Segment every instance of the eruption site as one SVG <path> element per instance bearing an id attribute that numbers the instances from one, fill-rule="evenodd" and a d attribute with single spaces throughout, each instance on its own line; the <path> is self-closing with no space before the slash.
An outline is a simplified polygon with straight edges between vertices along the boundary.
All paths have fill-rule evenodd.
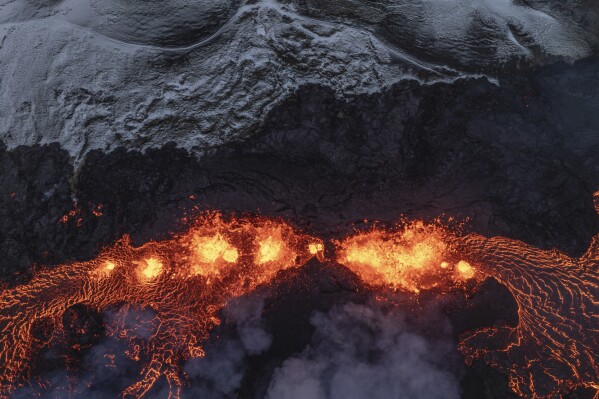
<path id="1" fill-rule="evenodd" d="M 114 309 L 117 315 L 106 327 L 106 335 L 127 343 L 126 357 L 141 364 L 139 378 L 122 392 L 123 397 L 142 398 L 163 377 L 169 384 L 168 398 L 178 398 L 187 383 L 183 365 L 186 360 L 204 356 L 203 344 L 219 321 L 218 313 L 229 301 L 252 292 L 260 285 L 273 284 L 279 271 L 303 266 L 313 257 L 326 264 L 337 263 L 347 267 L 375 292 L 379 290 L 403 291 L 417 298 L 426 290 L 476 292 L 478 283 L 489 277 L 495 278 L 512 293 L 518 306 L 518 326 L 497 325 L 461 334 L 459 348 L 467 364 L 478 358 L 509 375 L 510 387 L 517 396 L 535 398 L 558 398 L 577 388 L 587 389 L 595 398 L 599 396 L 599 236 L 595 237 L 588 251 L 578 259 L 553 250 L 542 250 L 516 240 L 499 237 L 488 238 L 475 234 L 461 235 L 437 223 L 413 221 L 386 228 L 376 226 L 333 242 L 334 251 L 322 240 L 303 233 L 284 221 L 259 217 L 224 217 L 217 213 L 200 215 L 188 230 L 164 241 L 148 243 L 136 248 L 127 236 L 103 251 L 95 260 L 40 269 L 29 283 L 2 290 L 0 297 L 0 359 L 4 372 L 0 376 L 0 396 L 8 398 L 19 387 L 35 383 L 46 384 L 34 375 L 32 365 L 41 360 L 40 355 L 58 341 L 65 343 L 67 358 L 83 348 L 77 345 L 68 347 L 68 315 L 82 304 L 99 312 Z M 150 310 L 152 317 L 139 321 L 150 334 L 142 334 L 126 320 L 136 310 Z M 76 376 L 76 362 L 67 360 L 66 365 Z"/>
<path id="2" fill-rule="evenodd" d="M 488 238 L 475 234 L 458 237 L 442 227 L 416 222 L 392 231 L 378 229 L 350 237 L 339 244 L 339 263 L 346 265 L 368 284 L 407 290 L 416 293 L 423 289 L 437 287 L 446 290 L 469 279 L 480 281 L 488 277 L 494 277 L 511 292 L 518 306 L 519 322 L 517 326 L 495 326 L 464 333 L 460 339 L 459 348 L 468 364 L 480 357 L 491 366 L 502 370 L 509 375 L 509 386 L 518 397 L 535 398 L 558 398 L 578 388 L 587 388 L 594 398 L 599 398 L 599 235 L 594 237 L 586 253 L 579 258 L 572 258 L 556 250 L 542 250 L 519 241 L 502 237 Z"/>
<path id="3" fill-rule="evenodd" d="M 599 38 L 599 0 L 0 0 L 0 399 L 599 399 Z"/>
<path id="4" fill-rule="evenodd" d="M 399 227 L 395 230 L 376 229 L 349 237 L 338 243 L 338 262 L 346 266 L 359 276 L 362 280 L 370 284 L 382 286 L 389 286 L 395 289 L 401 289 L 416 293 L 423 289 L 443 286 L 448 289 L 448 284 L 454 284 L 462 282 L 475 276 L 476 271 L 467 261 L 459 260 L 453 263 L 448 262 L 450 255 L 448 245 L 448 238 L 450 234 L 446 228 L 417 221 Z"/>
<path id="5" fill-rule="evenodd" d="M 143 397 L 159 378 L 165 377 L 171 389 L 168 397 L 178 398 L 184 379 L 181 366 L 186 359 L 203 356 L 202 341 L 207 338 L 211 328 L 219 324 L 217 313 L 228 301 L 252 291 L 259 285 L 270 283 L 279 271 L 300 266 L 322 252 L 322 242 L 296 231 L 284 222 L 256 218 L 223 220 L 218 214 L 203 215 L 188 231 L 163 242 L 150 242 L 135 249 L 127 236 L 88 262 L 66 264 L 52 269 L 40 269 L 28 284 L 3 290 L 0 296 L 0 360 L 3 371 L 0 375 L 0 397 L 9 397 L 12 391 L 29 380 L 32 361 L 53 341 L 64 339 L 63 313 L 77 304 L 83 304 L 100 312 L 118 306 L 116 322 L 107 328 L 107 333 L 117 339 L 128 341 L 128 357 L 143 364 L 139 379 L 122 393 L 123 397 Z M 152 334 L 147 338 L 136 335 L 135 329 L 127 328 L 124 322 L 128 312 L 150 308 L 155 317 L 146 323 Z"/>

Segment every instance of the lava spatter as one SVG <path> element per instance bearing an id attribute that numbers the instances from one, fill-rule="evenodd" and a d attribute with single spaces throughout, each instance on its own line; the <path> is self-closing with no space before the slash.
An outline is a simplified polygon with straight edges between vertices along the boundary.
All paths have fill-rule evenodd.
<path id="1" fill-rule="evenodd" d="M 358 233 L 341 241 L 337 242 L 337 261 L 347 267 L 359 276 L 366 283 L 376 286 L 388 286 L 417 293 L 424 289 L 445 286 L 458 283 L 476 276 L 476 269 L 463 260 L 455 260 L 449 249 L 447 242 L 451 234 L 448 229 L 436 224 L 426 224 L 420 221 L 415 221 L 388 229 L 375 228 L 369 231 Z"/>
<path id="2" fill-rule="evenodd" d="M 0 362 L 4 370 L 0 375 L 0 397 L 8 397 L 17 387 L 26 383 L 30 377 L 31 366 L 42 349 L 61 336 L 63 313 L 73 305 L 84 304 L 94 310 L 101 311 L 120 305 L 115 323 L 107 327 L 108 336 L 128 342 L 127 357 L 142 362 L 140 378 L 123 392 L 123 397 L 143 397 L 159 379 L 165 377 L 170 387 L 169 397 L 178 398 L 183 384 L 182 362 L 189 358 L 203 356 L 202 342 L 214 326 L 219 324 L 217 313 L 229 300 L 252 291 L 260 284 L 269 283 L 280 270 L 301 266 L 315 255 L 313 247 L 322 248 L 322 242 L 300 233 L 284 222 L 259 218 L 233 218 L 226 221 L 217 214 L 208 214 L 201 217 L 189 230 L 166 241 L 150 242 L 135 249 L 126 236 L 92 261 L 71 263 L 39 271 L 28 284 L 4 290 L 0 294 Z M 134 330 L 117 321 L 126 319 L 130 310 L 151 309 L 155 317 L 146 323 L 149 337 L 141 337 Z M 40 339 L 34 332 L 34 326 L 42 320 L 53 332 Z M 263 250 L 265 244 L 268 248 L 266 258 Z"/>
<path id="3" fill-rule="evenodd" d="M 441 226 L 419 222 L 413 222 L 386 229 L 377 228 L 351 236 L 338 243 L 338 262 L 345 265 L 370 286 L 403 290 L 418 293 L 424 289 L 436 287 L 446 289 L 470 279 L 495 278 L 512 293 L 518 306 L 519 323 L 516 327 L 496 326 L 466 333 L 460 338 L 459 348 L 468 364 L 478 357 L 509 375 L 509 386 L 518 396 L 526 398 L 558 398 L 580 388 L 594 391 L 594 398 L 599 398 L 599 236 L 595 236 L 586 254 L 579 258 L 571 258 L 556 250 L 543 250 L 516 240 L 500 237 L 487 238 L 474 234 L 461 237 Z"/>
<path id="4" fill-rule="evenodd" d="M 168 240 L 133 247 L 126 236 L 91 261 L 73 263 L 38 271 L 29 283 L 0 291 L 0 363 L 6 371 L 0 375 L 0 397 L 7 397 L 32 377 L 31 367 L 45 347 L 64 336 L 63 316 L 71 307 L 82 305 L 98 312 L 117 308 L 116 317 L 105 326 L 107 335 L 127 343 L 126 356 L 141 365 L 140 378 L 124 390 L 123 397 L 142 397 L 163 377 L 170 387 L 169 397 L 178 398 L 186 381 L 182 366 L 186 359 L 204 356 L 202 345 L 213 327 L 219 324 L 218 313 L 230 300 L 248 293 L 260 285 L 272 282 L 279 271 L 304 265 L 312 257 L 324 258 L 324 242 L 299 231 L 283 221 L 256 217 L 223 219 L 219 214 L 204 214 L 186 231 Z M 403 290 L 417 295 L 424 290 L 473 289 L 474 284 L 463 284 L 493 276 L 512 293 L 518 306 L 519 323 L 515 327 L 499 325 L 466 333 L 460 338 L 459 348 L 468 364 L 478 357 L 509 375 L 511 389 L 519 396 L 529 398 L 558 398 L 580 388 L 591 390 L 599 396 L 599 236 L 594 238 L 588 251 L 581 258 L 573 258 L 554 250 L 543 250 L 516 240 L 499 237 L 487 238 L 474 234 L 463 236 L 442 225 L 413 221 L 390 228 L 373 228 L 334 242 L 337 262 L 346 266 L 375 291 L 379 289 Z M 127 321 L 131 314 L 143 309 L 151 311 L 151 318 L 139 321 L 133 329 Z"/>

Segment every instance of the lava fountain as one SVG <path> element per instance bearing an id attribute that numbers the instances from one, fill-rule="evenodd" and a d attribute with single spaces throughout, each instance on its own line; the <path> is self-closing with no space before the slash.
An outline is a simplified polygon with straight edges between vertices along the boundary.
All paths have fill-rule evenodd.
<path id="1" fill-rule="evenodd" d="M 27 384 L 31 376 L 30 364 L 54 341 L 64 337 L 64 313 L 80 303 L 100 312 L 115 307 L 119 308 L 115 323 L 106 327 L 108 335 L 128 343 L 127 357 L 141 363 L 141 374 L 138 380 L 125 389 L 123 396 L 142 397 L 163 377 L 170 386 L 169 398 L 178 398 L 185 381 L 182 366 L 186 359 L 204 356 L 202 345 L 213 327 L 219 324 L 218 313 L 228 302 L 274 280 L 279 271 L 302 266 L 315 256 L 322 259 L 325 246 L 323 241 L 298 231 L 283 221 L 256 217 L 223 219 L 220 214 L 204 214 L 187 231 L 167 240 L 133 247 L 126 236 L 91 261 L 67 264 L 38 271 L 29 283 L 0 291 L 0 364 L 5 371 L 0 376 L 0 397 L 8 397 L 17 387 Z M 416 295 L 427 289 L 448 290 L 457 287 L 468 290 L 476 289 L 476 284 L 464 284 L 493 277 L 508 288 L 518 304 L 519 323 L 514 327 L 500 325 L 465 333 L 460 339 L 459 348 L 468 364 L 478 358 L 507 373 L 514 394 L 529 398 L 556 398 L 578 389 L 587 389 L 599 399 L 599 236 L 594 238 L 587 252 L 577 259 L 554 250 L 543 250 L 516 240 L 499 237 L 488 238 L 475 234 L 461 235 L 439 224 L 413 221 L 386 228 L 375 227 L 334 242 L 336 261 L 350 269 L 375 291 L 380 288 L 405 291 Z M 146 324 L 152 334 L 143 338 L 124 323 L 128 312 L 138 309 L 151 309 L 154 315 Z M 38 335 L 39 325 L 51 333 Z"/>
<path id="2" fill-rule="evenodd" d="M 460 339 L 459 348 L 468 364 L 479 358 L 508 374 L 511 390 L 520 397 L 533 398 L 559 398 L 577 389 L 584 389 L 593 393 L 595 399 L 599 398 L 599 235 L 594 237 L 587 252 L 581 258 L 571 258 L 556 250 L 543 250 L 516 240 L 500 237 L 487 238 L 474 234 L 459 236 L 439 225 L 413 222 L 386 229 L 373 229 L 353 235 L 337 243 L 338 262 L 348 267 L 370 286 L 404 290 L 417 293 L 424 289 L 436 287 L 443 289 L 459 286 L 466 280 L 493 277 L 508 288 L 514 297 L 518 306 L 519 323 L 516 327 L 496 326 L 466 333 Z M 599 192 L 595 197 L 599 205 Z"/>
<path id="3" fill-rule="evenodd" d="M 450 253 L 447 241 L 452 235 L 448 229 L 436 224 L 426 224 L 421 221 L 400 224 L 390 229 L 373 229 L 353 235 L 342 241 L 337 241 L 337 261 L 350 269 L 368 284 L 376 286 L 388 286 L 392 288 L 418 293 L 424 289 L 458 284 L 476 276 L 476 270 L 466 261 L 457 259 Z"/>
<path id="4" fill-rule="evenodd" d="M 39 270 L 28 284 L 0 292 L 0 363 L 4 371 L 0 374 L 0 397 L 8 397 L 15 388 L 27 383 L 30 378 L 31 364 L 42 350 L 63 335 L 62 315 L 73 305 L 84 304 L 93 309 L 101 311 L 123 304 L 115 320 L 125 319 L 127 311 L 150 308 L 156 315 L 149 323 L 150 338 L 140 337 L 120 323 L 107 327 L 107 333 L 115 338 L 128 341 L 130 359 L 143 362 L 140 378 L 123 392 L 123 396 L 141 397 L 149 391 L 159 378 L 165 377 L 170 387 L 169 397 L 177 398 L 184 383 L 182 365 L 186 359 L 203 356 L 202 343 L 212 328 L 220 323 L 216 313 L 232 299 L 253 291 L 259 284 L 267 284 L 282 270 L 301 266 L 324 249 L 321 241 L 300 233 L 284 222 L 259 218 L 235 218 L 226 221 L 218 214 L 205 214 L 189 230 L 166 241 L 148 243 L 137 248 L 133 247 L 128 237 L 123 238 L 91 261 L 66 264 L 53 268 Z M 40 323 L 53 332 L 40 339 L 34 332 Z"/>

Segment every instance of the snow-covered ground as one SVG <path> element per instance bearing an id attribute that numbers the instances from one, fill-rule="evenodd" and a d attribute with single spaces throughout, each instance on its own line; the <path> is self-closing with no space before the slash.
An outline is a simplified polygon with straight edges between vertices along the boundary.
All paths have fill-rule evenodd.
<path id="1" fill-rule="evenodd" d="M 403 79 L 417 79 L 424 83 L 483 74 L 493 79 L 503 65 L 559 58 L 574 61 L 591 53 L 596 39 L 575 16 L 540 5 L 534 7 L 513 4 L 511 0 L 383 0 L 376 2 L 356 0 L 192 0 L 51 0 L 0 0 L 0 139 L 10 147 L 58 141 L 79 162 L 92 149 L 109 150 L 121 145 L 139 150 L 171 142 L 196 151 L 245 137 L 274 106 L 305 82 L 329 86 L 340 96 L 374 92 Z"/>

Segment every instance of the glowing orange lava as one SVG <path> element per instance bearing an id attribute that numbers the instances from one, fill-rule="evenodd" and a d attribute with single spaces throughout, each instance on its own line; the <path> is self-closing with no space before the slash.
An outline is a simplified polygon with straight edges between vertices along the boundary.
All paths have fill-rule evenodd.
<path id="1" fill-rule="evenodd" d="M 324 250 L 324 245 L 321 243 L 310 243 L 308 247 L 311 254 L 316 255 L 323 252 Z"/>
<path id="2" fill-rule="evenodd" d="M 252 291 L 259 285 L 270 282 L 280 270 L 301 266 L 314 256 L 313 245 L 322 246 L 321 241 L 298 232 L 284 222 L 259 218 L 244 218 L 225 221 L 217 213 L 202 217 L 186 232 L 166 241 L 148 243 L 135 249 L 126 236 L 92 261 L 67 264 L 50 269 L 40 270 L 28 284 L 4 290 L 0 294 L 0 364 L 3 368 L 0 378 L 0 397 L 8 397 L 15 388 L 27 382 L 30 376 L 30 365 L 42 348 L 62 334 L 62 316 L 69 307 L 82 303 L 98 311 L 122 304 L 114 324 L 107 327 L 109 336 L 129 341 L 128 357 L 143 363 L 140 378 L 123 392 L 123 396 L 143 397 L 160 378 L 165 378 L 171 388 L 169 397 L 178 398 L 184 378 L 181 368 L 185 359 L 203 356 L 201 345 L 211 329 L 219 323 L 217 312 L 230 300 Z M 140 337 L 132 330 L 125 327 L 126 314 L 131 310 L 148 308 L 155 312 L 155 319 L 148 323 L 151 333 L 149 338 Z M 43 341 L 34 336 L 32 326 L 42 321 L 56 332 Z"/>
<path id="3" fill-rule="evenodd" d="M 515 327 L 508 326 L 484 329 L 464 334 L 460 343 L 460 348 L 468 363 L 479 357 L 491 365 L 508 372 L 511 389 L 522 398 L 560 398 L 577 388 L 583 388 L 592 392 L 594 399 L 599 399 L 599 235 L 595 236 L 585 254 L 579 258 L 572 258 L 555 250 L 542 250 L 522 242 L 501 237 L 487 238 L 473 234 L 455 241 L 455 250 L 466 255 L 466 258 L 484 267 L 484 272 L 498 280 L 510 290 L 518 304 L 519 324 Z M 599 215 L 599 190 L 593 194 L 595 209 Z M 498 348 L 497 341 L 504 342 Z"/>
<path id="4" fill-rule="evenodd" d="M 446 286 L 470 279 L 495 278 L 510 290 L 518 304 L 519 322 L 517 327 L 495 327 L 464 334 L 459 347 L 469 364 L 476 358 L 482 358 L 492 366 L 503 370 L 509 375 L 511 388 L 518 396 L 528 398 L 559 398 L 577 388 L 591 389 L 595 399 L 599 398 L 599 236 L 595 236 L 587 253 L 579 259 L 571 258 L 555 250 L 542 250 L 518 241 L 500 237 L 488 238 L 473 234 L 463 237 L 459 237 L 438 226 L 415 222 L 393 229 L 377 229 L 357 234 L 337 243 L 339 263 L 344 264 L 368 284 L 411 291 L 417 293 L 423 289 Z M 599 205 L 599 192 L 594 197 Z"/>
<path id="5" fill-rule="evenodd" d="M 138 263 L 138 275 L 142 281 L 150 281 L 158 277 L 163 271 L 163 264 L 161 260 L 154 257 L 150 257 L 134 263 Z"/>
<path id="6" fill-rule="evenodd" d="M 542 250 L 518 241 L 501 237 L 487 238 L 476 235 L 470 235 L 456 242 L 456 249 L 465 254 L 466 258 L 481 266 L 484 273 L 495 278 L 510 290 L 518 304 L 519 324 L 515 327 L 494 327 L 464 334 L 460 343 L 460 348 L 468 363 L 479 357 L 491 365 L 507 372 L 510 378 L 510 386 L 517 395 L 528 398 L 559 398 L 577 388 L 586 388 L 594 392 L 594 398 L 599 398 L 599 236 L 594 237 L 591 247 L 581 258 L 571 258 L 555 250 Z"/>
<path id="7" fill-rule="evenodd" d="M 219 275 L 234 264 L 239 259 L 239 251 L 219 233 L 211 235 L 203 235 L 199 233 L 193 235 L 189 244 L 192 254 L 191 262 L 192 269 L 189 271 L 194 275 L 201 275 L 205 277 L 214 277 Z"/>
<path id="8" fill-rule="evenodd" d="M 337 261 L 348 267 L 363 280 L 371 285 L 388 286 L 398 289 L 403 289 L 417 293 L 421 290 L 475 277 L 475 269 L 464 261 L 460 261 L 456 264 L 451 264 L 447 261 L 449 254 L 446 238 L 448 234 L 446 230 L 438 226 L 421 222 L 414 222 L 392 229 L 376 229 L 363 233 L 357 234 L 337 243 L 338 251 Z"/>
<path id="9" fill-rule="evenodd" d="M 38 271 L 29 283 L 12 288 L 4 288 L 0 294 L 0 397 L 7 397 L 30 379 L 32 362 L 51 341 L 60 338 L 64 329 L 62 315 L 73 305 L 84 304 L 100 312 L 115 307 L 119 309 L 114 322 L 106 327 L 109 336 L 128 341 L 127 357 L 142 364 L 140 378 L 123 392 L 123 396 L 142 397 L 163 377 L 170 387 L 169 397 L 177 398 L 186 379 L 181 367 L 186 359 L 203 356 L 202 343 L 219 320 L 217 314 L 228 302 L 272 281 L 280 271 L 305 265 L 312 257 L 324 258 L 324 241 L 301 233 L 285 222 L 260 218 L 235 218 L 224 220 L 218 213 L 203 216 L 184 233 L 165 241 L 148 243 L 135 249 L 126 236 L 92 261 L 68 264 Z M 374 228 L 335 242 L 337 262 L 346 266 L 374 290 L 382 288 L 408 291 L 415 295 L 426 289 L 472 288 L 470 282 L 493 276 L 509 289 L 518 304 L 519 324 L 515 327 L 497 326 L 467 333 L 461 337 L 459 348 L 469 363 L 478 358 L 508 373 L 514 394 L 528 398 L 559 398 L 577 388 L 590 389 L 599 399 L 599 236 L 595 237 L 587 253 L 579 258 L 572 258 L 554 250 L 542 250 L 515 240 L 500 237 L 488 238 L 474 234 L 460 236 L 437 224 L 410 222 L 391 228 Z M 125 323 L 130 310 L 151 309 L 155 316 L 144 324 L 151 332 L 148 337 L 140 336 Z M 34 333 L 35 323 L 47 325 L 53 333 L 41 338 Z M 599 208 L 599 192 L 595 197 Z"/>

